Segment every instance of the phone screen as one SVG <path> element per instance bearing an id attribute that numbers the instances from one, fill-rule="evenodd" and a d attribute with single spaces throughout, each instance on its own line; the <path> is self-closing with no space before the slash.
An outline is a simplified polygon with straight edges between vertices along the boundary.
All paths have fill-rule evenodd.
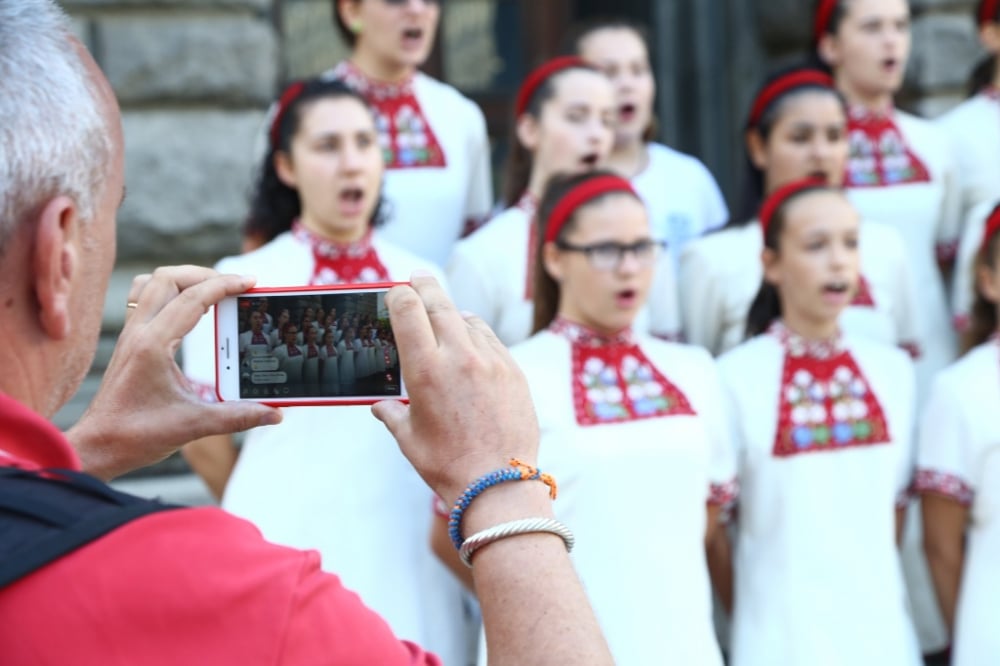
<path id="1" fill-rule="evenodd" d="M 305 291 L 293 294 L 250 293 L 236 297 L 235 335 L 228 335 L 230 354 L 234 341 L 238 347 L 239 371 L 239 398 L 266 401 L 379 399 L 402 396 L 402 390 L 397 352 L 384 300 L 387 288 L 373 290 Z"/>

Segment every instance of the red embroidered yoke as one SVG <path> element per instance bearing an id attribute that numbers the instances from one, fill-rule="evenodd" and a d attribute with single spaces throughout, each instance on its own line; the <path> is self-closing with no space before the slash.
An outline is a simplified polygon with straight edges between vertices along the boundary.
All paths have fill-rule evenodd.
<path id="1" fill-rule="evenodd" d="M 372 243 L 372 231 L 368 231 L 363 238 L 355 242 L 346 244 L 336 243 L 320 237 L 307 229 L 298 221 L 294 221 L 292 231 L 296 239 L 309 245 L 313 252 L 315 263 L 310 285 L 329 285 L 336 284 L 385 282 L 390 281 L 389 272 L 381 262 Z"/>
<path id="2" fill-rule="evenodd" d="M 859 366 L 843 344 L 839 334 L 832 340 L 818 342 L 805 340 L 779 322 L 772 325 L 768 332 L 777 338 L 785 351 L 779 400 L 778 421 L 773 452 L 774 456 L 788 456 L 807 452 L 832 451 L 848 447 L 887 444 L 892 439 L 883 410 Z"/>
<path id="3" fill-rule="evenodd" d="M 344 60 L 334 68 L 330 76 L 341 81 L 364 96 L 374 109 L 380 144 L 387 169 L 397 169 L 447 166 L 445 155 L 422 110 L 414 91 L 414 76 L 409 77 L 400 83 L 388 83 L 371 79 L 350 62 Z"/>
<path id="4" fill-rule="evenodd" d="M 287 344 L 285 345 L 288 358 L 302 355 L 302 350 L 298 345 L 294 344 Z"/>
<path id="5" fill-rule="evenodd" d="M 849 305 L 856 307 L 869 307 L 874 308 L 875 304 L 869 284 L 863 275 L 859 275 L 859 279 L 857 291 Z"/>
<path id="6" fill-rule="evenodd" d="M 526 276 L 524 294 L 524 299 L 529 301 L 533 299 L 535 264 L 535 255 L 538 237 L 538 232 L 536 215 L 538 202 L 537 197 L 526 191 L 519 200 L 515 207 L 525 212 L 529 228 L 526 252 Z"/>
<path id="7" fill-rule="evenodd" d="M 267 340 L 262 332 L 252 332 L 250 344 L 253 345 L 267 345 Z"/>
<path id="8" fill-rule="evenodd" d="M 849 114 L 848 127 L 850 150 L 848 166 L 844 187 L 878 187 L 931 181 L 930 171 L 909 147 L 902 133 L 892 118 L 891 113 L 874 112 L 860 107 L 853 107 Z"/>
<path id="9" fill-rule="evenodd" d="M 631 328 L 609 338 L 558 316 L 548 328 L 552 333 L 563 336 L 571 342 L 571 365 L 574 409 L 578 425 L 588 426 L 670 416 L 695 414 L 686 396 L 657 369 L 634 340 Z"/>

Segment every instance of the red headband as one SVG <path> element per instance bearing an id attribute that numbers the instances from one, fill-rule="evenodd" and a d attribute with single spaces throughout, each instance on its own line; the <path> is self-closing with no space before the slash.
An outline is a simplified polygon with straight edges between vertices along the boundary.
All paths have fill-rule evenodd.
<path id="1" fill-rule="evenodd" d="M 552 76 L 557 73 L 567 69 L 578 68 L 594 69 L 593 65 L 576 56 L 565 56 L 552 59 L 537 68 L 528 75 L 518 92 L 515 105 L 515 116 L 519 117 L 525 112 L 537 88 Z"/>
<path id="2" fill-rule="evenodd" d="M 814 39 L 817 45 L 826 32 L 833 14 L 839 4 L 839 0 L 821 0 L 818 5 L 814 20 Z"/>
<path id="3" fill-rule="evenodd" d="M 1000 205 L 997 205 L 990 214 L 986 221 L 985 228 L 980 250 L 985 255 L 989 244 L 992 237 L 1000 231 Z"/>
<path id="4" fill-rule="evenodd" d="M 781 76 L 764 87 L 754 100 L 747 124 L 748 128 L 756 127 L 765 110 L 779 97 L 793 89 L 809 85 L 832 89 L 834 88 L 834 82 L 831 76 L 817 69 L 798 69 Z"/>
<path id="5" fill-rule="evenodd" d="M 981 27 L 987 24 L 997 22 L 998 0 L 982 0 L 979 13 L 979 26 Z"/>
<path id="6" fill-rule="evenodd" d="M 579 207 L 604 194 L 615 192 L 628 193 L 638 198 L 637 194 L 627 179 L 618 176 L 608 175 L 602 175 L 590 179 L 577 185 L 570 190 L 558 201 L 548 219 L 545 236 L 545 242 L 555 242 L 560 232 L 568 220 Z"/>
<path id="7" fill-rule="evenodd" d="M 305 86 L 304 82 L 299 81 L 291 84 L 283 91 L 277 103 L 275 113 L 270 128 L 269 135 L 272 147 L 276 149 L 278 145 L 280 126 L 288 107 L 302 92 Z"/>
<path id="8" fill-rule="evenodd" d="M 804 191 L 817 188 L 828 187 L 829 183 L 825 179 L 811 177 L 805 179 L 797 180 L 780 187 L 766 198 L 761 207 L 758 215 L 762 230 L 765 237 L 774 215 L 789 199 Z"/>

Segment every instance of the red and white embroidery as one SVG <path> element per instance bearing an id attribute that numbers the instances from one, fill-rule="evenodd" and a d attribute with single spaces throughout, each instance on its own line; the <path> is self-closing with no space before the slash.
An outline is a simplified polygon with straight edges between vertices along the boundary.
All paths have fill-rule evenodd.
<path id="1" fill-rule="evenodd" d="M 779 400 L 778 421 L 773 451 L 775 456 L 789 456 L 807 452 L 832 451 L 849 447 L 888 444 L 891 438 L 882 408 L 859 367 L 838 336 L 831 341 L 808 341 L 793 333 L 781 323 L 775 323 L 769 331 L 786 349 Z"/>
<path id="2" fill-rule="evenodd" d="M 327 76 L 338 79 L 361 94 L 369 101 L 375 113 L 380 144 L 387 169 L 446 167 L 445 155 L 423 112 L 415 94 L 412 76 L 397 84 L 376 81 L 368 77 L 350 62 L 342 61 Z"/>
<path id="3" fill-rule="evenodd" d="M 858 106 L 850 110 L 848 126 L 850 151 L 845 187 L 878 187 L 931 181 L 930 171 L 908 145 L 902 133 L 893 120 L 891 114 L 873 112 Z"/>
<path id="4" fill-rule="evenodd" d="M 586 426 L 671 416 L 696 414 L 686 397 L 679 388 L 664 377 L 634 341 L 631 330 L 626 330 L 612 337 L 603 336 L 572 322 L 557 317 L 548 330 L 571 341 L 572 369 L 572 385 L 575 415 L 578 425 Z"/>
<path id="5" fill-rule="evenodd" d="M 863 275 L 859 275 L 859 279 L 857 291 L 850 304 L 855 307 L 868 307 L 875 308 L 875 303 L 871 291 L 869 283 Z"/>
<path id="6" fill-rule="evenodd" d="M 964 506 L 971 506 L 974 498 L 974 491 L 964 480 L 955 475 L 931 469 L 918 469 L 915 477 L 914 488 L 918 493 L 931 493 L 941 495 L 955 500 Z"/>
<path id="7" fill-rule="evenodd" d="M 315 263 L 310 285 L 330 285 L 337 284 L 385 282 L 391 280 L 388 271 L 379 259 L 372 243 L 372 232 L 370 231 L 361 239 L 353 243 L 344 244 L 336 243 L 320 237 L 307 229 L 297 220 L 292 227 L 293 236 L 300 241 L 309 245 L 313 252 Z"/>
<path id="8" fill-rule="evenodd" d="M 739 483 L 735 477 L 724 483 L 714 483 L 710 484 L 709 494 L 707 502 L 708 504 L 721 507 L 725 511 L 730 510 L 735 503 L 739 493 Z"/>

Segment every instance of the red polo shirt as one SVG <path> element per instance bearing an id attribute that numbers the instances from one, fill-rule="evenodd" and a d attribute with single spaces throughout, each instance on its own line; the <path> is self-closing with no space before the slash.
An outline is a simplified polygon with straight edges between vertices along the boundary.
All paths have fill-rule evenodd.
<path id="1" fill-rule="evenodd" d="M 0 660 L 5 666 L 36 665 L 130 665 L 224 664 L 253 665 L 305 664 L 441 666 L 438 658 L 394 637 L 388 625 L 331 575 L 321 571 L 319 554 L 285 548 L 265 542 L 254 525 L 212 507 L 155 513 L 132 522 L 0 590 Z M 34 469 L 41 467 L 80 468 L 79 458 L 59 430 L 22 405 L 0 393 L 0 465 Z"/>

